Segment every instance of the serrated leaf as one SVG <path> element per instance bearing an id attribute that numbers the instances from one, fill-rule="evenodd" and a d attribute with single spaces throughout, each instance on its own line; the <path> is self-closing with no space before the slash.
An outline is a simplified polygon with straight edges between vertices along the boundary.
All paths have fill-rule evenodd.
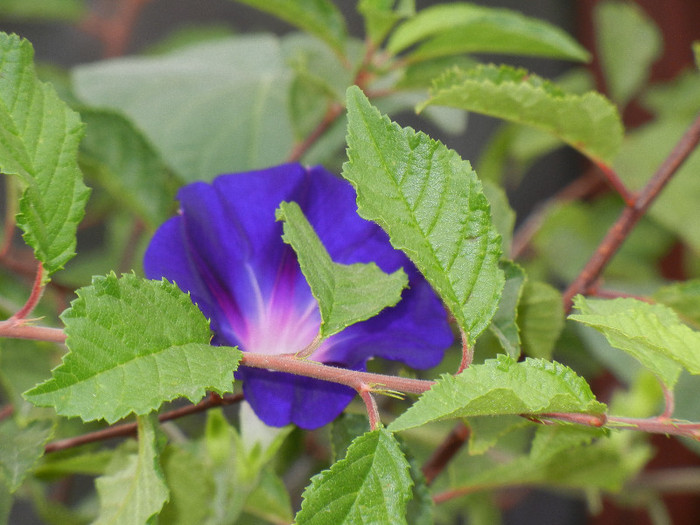
<path id="1" fill-rule="evenodd" d="M 100 513 L 94 525 L 130 525 L 147 522 L 149 518 L 159 512 L 169 497 L 169 493 L 160 464 L 160 454 L 163 444 L 157 433 L 157 419 L 153 416 L 138 416 L 137 420 L 138 430 L 138 452 L 134 454 L 118 454 L 106 475 L 96 480 L 96 488 L 100 498 Z"/>
<path id="2" fill-rule="evenodd" d="M 5 174 L 18 176 L 22 179 L 23 190 L 16 222 L 24 232 L 24 239 L 34 250 L 36 256 L 48 274 L 61 269 L 75 254 L 77 224 L 82 220 L 89 191 L 84 184 L 77 163 L 77 149 L 83 133 L 83 126 L 78 115 L 60 100 L 51 86 L 39 81 L 34 70 L 33 59 L 34 52 L 31 44 L 15 35 L 0 34 L 0 171 Z"/>
<path id="3" fill-rule="evenodd" d="M 339 9 L 329 0 L 235 0 L 236 2 L 248 5 L 269 13 L 305 31 L 318 37 L 324 41 L 340 55 L 344 53 L 344 46 L 347 36 L 347 30 L 343 16 Z"/>
<path id="4" fill-rule="evenodd" d="M 574 305 L 581 313 L 570 315 L 569 318 L 592 327 L 604 334 L 611 345 L 628 353 L 657 375 L 668 388 L 673 389 L 681 370 L 681 366 L 693 374 L 700 374 L 700 334 L 682 323 L 672 309 L 659 304 L 650 304 L 631 298 L 608 300 L 587 299 L 582 296 L 577 296 L 574 301 Z"/>
<path id="5" fill-rule="evenodd" d="M 594 11 L 597 41 L 601 67 L 603 71 L 606 85 L 612 99 L 622 107 L 644 86 L 649 75 L 651 65 L 661 54 L 663 47 L 662 35 L 651 18 L 646 15 L 640 6 L 628 2 L 607 1 L 596 4 Z"/>
<path id="6" fill-rule="evenodd" d="M 288 114 L 288 90 L 291 73 L 284 60 L 279 39 L 268 34 L 221 39 L 178 50 L 166 55 L 154 57 L 123 58 L 79 66 L 71 72 L 76 95 L 87 104 L 121 111 L 141 129 L 171 169 L 184 181 L 210 180 L 218 174 L 264 168 L 284 161 L 292 146 L 293 133 Z"/>
<path id="7" fill-rule="evenodd" d="M 44 453 L 44 446 L 53 434 L 54 427 L 53 422 L 46 420 L 33 420 L 21 428 L 13 419 L 6 419 L 0 422 L 0 486 L 4 477 L 11 494 L 15 492 L 23 482 L 26 476 L 38 460 Z"/>
<path id="8" fill-rule="evenodd" d="M 491 222 L 489 204 L 482 192 L 481 185 L 468 162 L 462 160 L 457 153 L 424 135 L 409 128 L 402 128 L 379 113 L 356 86 L 347 91 L 348 121 L 348 160 L 343 167 L 343 176 L 351 182 L 357 191 L 358 212 L 363 218 L 375 221 L 388 233 L 393 246 L 404 251 L 438 293 L 454 316 L 471 344 L 488 325 L 497 308 L 505 277 L 498 265 L 501 253 L 501 240 Z"/>
<path id="9" fill-rule="evenodd" d="M 312 478 L 311 485 L 304 491 L 301 509 L 295 518 L 298 525 L 331 523 L 338 524 L 385 523 L 400 524 L 405 522 L 406 505 L 411 496 L 412 481 L 409 474 L 409 465 L 398 443 L 391 433 L 382 428 L 365 434 L 355 439 L 349 448 L 345 458 Z"/>
<path id="10" fill-rule="evenodd" d="M 544 21 L 525 16 L 513 10 L 484 7 L 464 2 L 453 2 L 424 9 L 415 16 L 397 28 L 390 38 L 387 49 L 394 54 L 420 43 L 417 49 L 409 54 L 407 59 L 414 61 L 451 54 L 468 53 L 501 53 L 523 55 L 543 56 L 581 61 L 588 61 L 590 57 L 589 53 L 564 31 Z"/>
<path id="11" fill-rule="evenodd" d="M 81 145 L 82 154 L 81 162 L 90 166 L 89 172 L 95 175 L 100 185 L 105 188 L 113 199 L 138 216 L 149 226 L 154 229 L 165 221 L 171 214 L 174 191 L 168 191 L 173 185 L 165 166 L 151 145 L 134 125 L 120 114 L 112 111 L 85 109 L 80 113 L 86 125 L 86 135 Z"/>
<path id="12" fill-rule="evenodd" d="M 565 317 L 561 295 L 559 291 L 546 283 L 536 281 L 526 283 L 523 290 L 523 294 L 518 307 L 518 321 L 524 352 L 531 357 L 550 359 L 556 342 L 564 327 Z"/>
<path id="13" fill-rule="evenodd" d="M 211 505 L 214 495 L 214 483 L 210 467 L 194 455 L 185 449 L 169 445 L 162 454 L 162 467 L 169 492 L 169 498 L 158 515 L 160 523 L 172 525 L 181 525 L 202 524 L 211 512 Z"/>
<path id="14" fill-rule="evenodd" d="M 388 430 L 396 432 L 419 426 L 432 421 L 483 415 L 509 415 L 557 412 L 572 412 L 594 414 L 602 414 L 606 406 L 596 401 L 586 381 L 564 365 L 540 359 L 529 358 L 522 362 L 516 362 L 504 355 L 499 355 L 497 359 L 489 360 L 480 365 L 473 365 L 456 376 L 445 374 L 406 411 L 389 425 Z"/>
<path id="15" fill-rule="evenodd" d="M 319 305 L 321 320 L 319 335 L 320 339 L 325 339 L 341 331 L 354 323 L 368 319 L 387 307 L 396 305 L 400 301 L 402 290 L 408 286 L 408 279 L 405 273 L 400 269 L 391 274 L 385 274 L 375 263 L 365 264 L 360 263 L 349 265 L 334 263 L 297 203 L 293 202 L 282 202 L 276 212 L 276 220 L 283 221 L 283 240 L 292 246 L 297 255 L 301 269 Z"/>
<path id="16" fill-rule="evenodd" d="M 550 133 L 595 161 L 610 164 L 620 147 L 624 135 L 620 118 L 614 105 L 599 93 L 589 92 L 583 95 L 568 94 L 553 84 L 525 70 L 504 66 L 485 65 L 469 70 L 453 69 L 435 80 L 429 99 L 419 106 L 419 111 L 430 105 L 443 105 L 480 113 L 533 127 Z"/>
<path id="17" fill-rule="evenodd" d="M 209 346 L 210 334 L 208 322 L 186 294 L 167 281 L 149 281 L 128 273 L 118 279 L 113 273 L 105 277 L 94 277 L 92 285 L 77 291 L 78 297 L 60 317 L 66 326 L 68 353 L 64 356 L 63 363 L 52 372 L 52 378 L 25 393 L 25 398 L 37 406 L 53 406 L 60 415 L 78 416 L 87 421 L 101 418 L 112 423 L 132 413 L 143 415 L 158 408 L 162 403 L 183 396 L 196 403 L 209 389 L 221 394 L 232 391 L 233 373 L 240 359 L 240 352 L 235 348 Z"/>
<path id="18" fill-rule="evenodd" d="M 510 261 L 503 261 L 501 265 L 504 271 L 506 281 L 500 301 L 498 309 L 489 326 L 490 331 L 495 335 L 502 347 L 510 357 L 517 360 L 520 355 L 520 346 L 521 340 L 516 322 L 518 315 L 518 308 L 524 283 L 526 278 L 524 270 L 516 264 Z"/>

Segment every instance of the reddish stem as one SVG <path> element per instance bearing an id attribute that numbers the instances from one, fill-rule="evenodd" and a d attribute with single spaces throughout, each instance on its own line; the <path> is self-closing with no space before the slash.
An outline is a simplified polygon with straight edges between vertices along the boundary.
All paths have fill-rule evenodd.
<path id="1" fill-rule="evenodd" d="M 430 485 L 439 474 L 443 471 L 446 466 L 459 451 L 468 438 L 470 433 L 469 429 L 464 423 L 459 422 L 452 430 L 423 466 L 422 471 L 427 484 Z"/>
<path id="2" fill-rule="evenodd" d="M 458 369 L 457 374 L 461 373 L 471 365 L 473 359 L 474 347 L 469 345 L 468 337 L 460 325 L 459 329 L 462 345 L 462 354 L 460 364 Z"/>
<path id="3" fill-rule="evenodd" d="M 607 420 L 610 427 L 614 428 L 631 429 L 651 433 L 683 436 L 692 438 L 696 440 L 700 440 L 700 423 L 690 423 L 680 420 L 676 420 L 661 416 L 659 417 L 643 419 L 612 416 L 608 416 Z"/>
<path id="4" fill-rule="evenodd" d="M 366 407 L 369 420 L 370 430 L 376 430 L 381 423 L 379 412 L 374 396 L 372 395 L 371 388 L 367 385 L 363 385 L 358 391 L 358 392 Z"/>
<path id="5" fill-rule="evenodd" d="M 94 442 L 103 441 L 114 438 L 135 435 L 137 431 L 137 422 L 114 425 L 104 429 L 74 437 L 55 441 L 48 443 L 45 448 L 46 453 L 54 452 L 71 448 Z M 243 400 L 243 394 L 231 394 L 221 397 L 208 397 L 196 405 L 190 405 L 160 414 L 158 420 L 163 422 L 179 418 L 204 411 L 217 406 L 228 405 L 237 403 Z"/>
<path id="6" fill-rule="evenodd" d="M 21 322 L 32 312 L 40 300 L 44 290 L 44 286 L 42 282 L 44 270 L 42 263 L 37 261 L 37 267 L 34 281 L 30 295 L 23 307 L 19 310 L 9 319 L 10 321 Z"/>
<path id="7" fill-rule="evenodd" d="M 595 161 L 596 166 L 600 169 L 609 185 L 623 198 L 627 206 L 634 206 L 636 196 L 626 187 L 613 168 L 599 161 Z"/>
<path id="8" fill-rule="evenodd" d="M 700 139 L 700 113 L 668 156 L 631 205 L 627 206 L 601 242 L 596 251 L 578 276 L 563 295 L 564 308 L 567 313 L 571 311 L 573 299 L 579 293 L 586 294 L 602 274 L 604 270 L 637 223 L 643 216 L 662 190 L 696 147 Z"/>
<path id="9" fill-rule="evenodd" d="M 339 103 L 332 103 L 329 107 L 321 122 L 317 126 L 303 141 L 293 148 L 287 159 L 288 162 L 297 162 L 311 147 L 332 125 L 344 111 L 344 107 Z"/>
<path id="10" fill-rule="evenodd" d="M 665 403 L 664 410 L 660 417 L 660 418 L 665 419 L 670 419 L 672 416 L 675 409 L 675 398 L 673 390 L 669 389 L 665 384 L 662 384 L 662 389 Z"/>
<path id="11" fill-rule="evenodd" d="M 26 320 L 19 322 L 10 319 L 0 322 L 0 337 L 35 340 L 59 343 L 65 343 L 66 336 L 62 329 L 30 325 Z"/>
<path id="12" fill-rule="evenodd" d="M 6 405 L 0 409 L 0 421 L 1 421 L 11 416 L 14 412 L 14 407 L 10 404 Z"/>

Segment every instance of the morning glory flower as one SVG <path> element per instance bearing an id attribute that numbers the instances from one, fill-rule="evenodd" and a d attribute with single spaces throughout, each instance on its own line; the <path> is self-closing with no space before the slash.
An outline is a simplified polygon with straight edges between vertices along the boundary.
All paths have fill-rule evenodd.
<path id="1" fill-rule="evenodd" d="M 361 219 L 356 213 L 355 193 L 350 184 L 319 167 L 307 168 L 297 164 L 289 164 L 258 171 L 218 176 L 211 184 L 200 182 L 187 185 L 179 191 L 180 212 L 157 230 L 145 254 L 144 267 L 146 277 L 154 279 L 167 278 L 189 293 L 211 324 L 214 335 L 213 344 L 237 346 L 243 351 L 273 354 L 296 353 L 308 346 L 318 333 L 320 322 L 318 306 L 300 269 L 293 249 L 282 241 L 282 223 L 275 221 L 275 211 L 282 201 L 297 201 L 335 262 L 346 264 L 374 262 L 387 273 L 403 267 L 409 277 L 410 289 L 404 291 L 400 302 L 371 319 L 353 325 L 324 341 L 309 358 L 316 362 L 363 371 L 368 360 L 375 357 L 399 361 L 411 367 L 422 369 L 437 365 L 453 339 L 443 306 L 428 284 L 403 254 L 391 247 L 387 235 L 375 224 Z M 260 419 L 270 426 L 283 426 L 292 423 L 307 429 L 316 428 L 334 420 L 357 393 L 347 386 L 275 371 L 240 367 L 235 376 L 242 381 L 246 399 Z"/>

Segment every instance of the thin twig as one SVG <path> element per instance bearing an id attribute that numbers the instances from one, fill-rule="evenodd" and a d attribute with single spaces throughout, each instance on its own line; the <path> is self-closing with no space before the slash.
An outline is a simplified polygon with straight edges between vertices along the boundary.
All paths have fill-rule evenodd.
<path id="1" fill-rule="evenodd" d="M 31 321 L 26 319 L 19 322 L 12 320 L 8 320 L 0 322 L 0 337 L 23 339 L 61 343 L 65 343 L 66 336 L 63 329 L 40 326 L 29 324 Z"/>
<path id="2" fill-rule="evenodd" d="M 595 162 L 596 166 L 600 169 L 609 185 L 622 197 L 627 206 L 634 206 L 634 204 L 636 197 L 625 185 L 612 167 L 600 162 Z"/>
<path id="3" fill-rule="evenodd" d="M 460 364 L 457 373 L 458 374 L 462 372 L 470 366 L 473 360 L 474 348 L 473 346 L 469 344 L 468 337 L 460 325 L 459 329 L 462 345 L 462 354 Z"/>
<path id="4" fill-rule="evenodd" d="M 564 308 L 566 312 L 571 312 L 573 297 L 580 293 L 585 294 L 600 277 L 603 271 L 626 239 L 636 224 L 643 216 L 665 186 L 696 147 L 700 139 L 700 113 L 668 156 L 634 201 L 633 205 L 625 208 L 618 219 L 608 232 L 586 265 L 563 295 Z"/>
<path id="5" fill-rule="evenodd" d="M 342 104 L 336 102 L 331 104 L 325 114 L 322 120 L 314 130 L 300 143 L 295 146 L 287 158 L 287 162 L 297 162 L 329 128 L 333 125 L 343 112 L 344 108 Z"/>
<path id="6" fill-rule="evenodd" d="M 111 426 L 101 430 L 84 434 L 76 437 L 59 440 L 48 443 L 45 447 L 45 452 L 48 453 L 60 451 L 90 443 L 121 437 L 135 435 L 137 431 L 137 423 L 133 422 Z M 172 410 L 159 415 L 159 421 L 163 422 L 205 411 L 217 406 L 228 405 L 237 403 L 243 400 L 243 394 L 231 394 L 221 397 L 213 397 L 209 396 L 199 403 Z"/>
<path id="7" fill-rule="evenodd" d="M 34 309 L 40 300 L 45 288 L 43 281 L 44 270 L 41 262 L 37 261 L 37 267 L 35 277 L 29 297 L 26 302 L 8 321 L 20 322 L 24 320 Z"/>
<path id="8" fill-rule="evenodd" d="M 381 423 L 379 412 L 376 401 L 372 393 L 371 387 L 364 385 L 357 391 L 365 405 L 369 420 L 370 430 L 376 430 Z"/>

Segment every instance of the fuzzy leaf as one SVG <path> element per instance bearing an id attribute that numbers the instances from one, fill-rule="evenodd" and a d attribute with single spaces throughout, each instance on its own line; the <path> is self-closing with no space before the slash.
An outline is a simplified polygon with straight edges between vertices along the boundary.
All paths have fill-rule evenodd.
<path id="1" fill-rule="evenodd" d="M 590 54 L 570 36 L 560 29 L 544 21 L 524 16 L 518 12 L 505 9 L 495 9 L 462 2 L 454 3 L 439 5 L 422 10 L 414 17 L 401 25 L 391 36 L 387 48 L 392 53 L 398 53 L 413 45 L 421 43 L 417 49 L 408 55 L 409 61 L 415 61 L 452 54 L 471 53 L 499 53 L 542 56 L 582 61 L 589 61 Z"/>
<path id="2" fill-rule="evenodd" d="M 356 86 L 347 91 L 348 119 L 348 160 L 343 167 L 343 176 L 351 182 L 357 191 L 358 212 L 363 218 L 375 221 L 388 233 L 393 246 L 404 251 L 431 284 L 453 314 L 471 344 L 488 325 L 496 310 L 504 284 L 504 275 L 498 264 L 501 253 L 501 240 L 491 221 L 489 204 L 482 191 L 481 184 L 468 163 L 442 144 L 409 128 L 402 128 L 379 113 Z"/>
<path id="3" fill-rule="evenodd" d="M 486 65 L 469 70 L 452 69 L 434 81 L 428 100 L 419 106 L 419 111 L 430 105 L 441 105 L 459 108 L 531 126 L 552 134 L 595 161 L 610 164 L 622 143 L 623 129 L 617 110 L 613 104 L 599 93 L 589 92 L 583 95 L 575 95 L 566 93 L 553 84 L 524 70 L 505 66 Z"/>
<path id="4" fill-rule="evenodd" d="M 53 87 L 39 81 L 34 70 L 33 57 L 34 53 L 31 44 L 15 35 L 0 34 L 0 171 L 5 174 L 19 176 L 22 181 L 23 192 L 20 202 L 17 224 L 24 232 L 24 238 L 49 275 L 60 269 L 75 255 L 77 225 L 82 219 L 89 192 L 83 183 L 77 160 L 78 145 L 83 134 L 83 126 L 78 115 L 59 99 Z"/>
<path id="5" fill-rule="evenodd" d="M 64 356 L 63 363 L 52 372 L 53 377 L 24 394 L 27 399 L 38 406 L 53 406 L 60 415 L 81 417 L 85 421 L 103 418 L 111 424 L 131 413 L 143 415 L 158 408 L 162 403 L 183 396 L 196 403 L 209 389 L 221 394 L 232 391 L 233 373 L 240 358 L 240 352 L 234 348 L 209 346 L 210 334 L 208 322 L 186 294 L 167 281 L 148 281 L 127 273 L 118 279 L 113 273 L 105 277 L 93 277 L 93 285 L 77 290 L 78 297 L 61 316 L 66 326 L 68 353 Z"/>
<path id="6" fill-rule="evenodd" d="M 54 424 L 48 420 L 33 420 L 23 427 L 18 426 L 12 418 L 0 422 L 0 486 L 4 477 L 10 492 L 16 491 L 22 483 L 27 474 L 37 461 L 44 453 L 44 444 L 53 436 Z"/>
<path id="7" fill-rule="evenodd" d="M 342 55 L 347 35 L 347 30 L 343 16 L 339 9 L 329 0 L 234 0 L 240 3 L 245 4 L 269 13 L 303 30 L 320 38 L 338 53 Z"/>
<path id="8" fill-rule="evenodd" d="M 422 395 L 417 402 L 391 424 L 388 429 L 395 432 L 419 426 L 432 421 L 483 415 L 531 414 L 554 412 L 573 412 L 593 414 L 602 414 L 606 406 L 597 402 L 585 380 L 565 366 L 555 362 L 529 358 L 522 362 L 516 362 L 503 354 L 496 359 L 488 360 L 483 365 L 473 365 L 457 376 L 444 374 L 431 389 Z"/>
<path id="9" fill-rule="evenodd" d="M 659 304 L 652 305 L 635 299 L 623 298 L 612 300 L 587 299 L 582 296 L 576 296 L 574 304 L 581 314 L 570 315 L 569 318 L 592 327 L 604 334 L 611 345 L 628 353 L 657 375 L 666 386 L 672 389 L 678 378 L 682 367 L 687 369 L 691 374 L 700 374 L 700 334 L 682 323 L 672 309 Z"/>
<path id="10" fill-rule="evenodd" d="M 282 202 L 277 210 L 276 219 L 284 221 L 283 240 L 292 246 L 296 253 L 301 268 L 319 305 L 321 317 L 320 337 L 324 339 L 341 331 L 354 323 L 368 319 L 387 307 L 396 305 L 401 300 L 401 291 L 408 286 L 407 276 L 402 270 L 398 270 L 390 275 L 385 273 L 374 263 L 345 265 L 334 263 L 297 203 Z"/>
<path id="11" fill-rule="evenodd" d="M 169 495 L 160 463 L 160 452 L 163 446 L 157 434 L 157 423 L 154 416 L 138 416 L 137 420 L 138 428 L 138 452 L 134 454 L 118 453 L 110 467 L 110 472 L 96 481 L 96 488 L 100 498 L 100 513 L 94 525 L 130 525 L 140 523 L 147 523 L 150 517 L 159 512 L 168 499 Z"/>
<path id="12" fill-rule="evenodd" d="M 411 497 L 411 488 L 413 484 L 409 472 L 409 464 L 392 434 L 385 429 L 379 429 L 365 434 L 355 439 L 348 449 L 346 457 L 333 465 L 327 470 L 313 477 L 311 484 L 304 492 L 302 506 L 296 518 L 297 525 L 314 524 L 353 524 L 386 523 L 397 524 L 406 523 L 405 515 L 407 502 Z"/>

